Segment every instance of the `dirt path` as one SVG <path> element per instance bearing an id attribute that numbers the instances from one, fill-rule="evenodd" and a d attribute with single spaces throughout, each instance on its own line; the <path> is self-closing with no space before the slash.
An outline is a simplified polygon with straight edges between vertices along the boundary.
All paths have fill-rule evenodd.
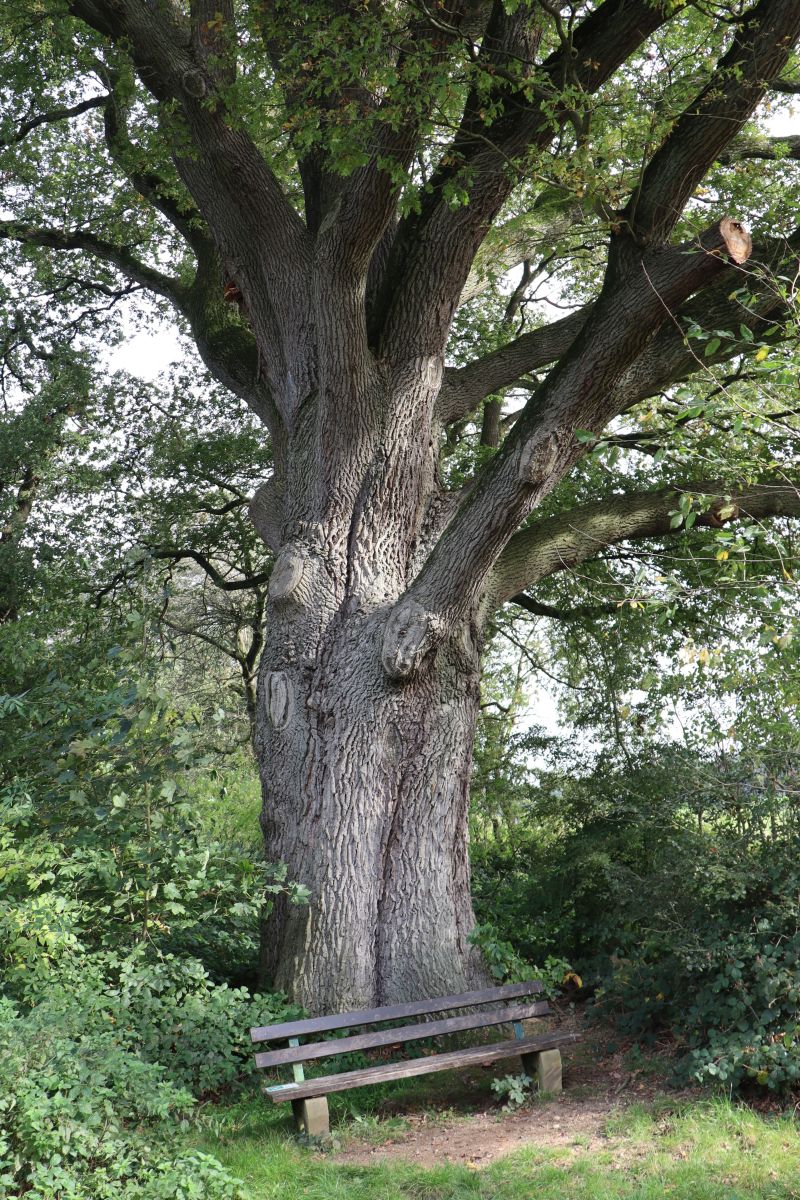
<path id="1" fill-rule="evenodd" d="M 365 1164 L 381 1160 L 405 1160 L 426 1168 L 445 1162 L 482 1166 L 526 1145 L 557 1147 L 580 1147 L 582 1151 L 597 1149 L 608 1142 L 603 1131 L 609 1118 L 620 1105 L 592 1098 L 581 1101 L 565 1098 L 513 1113 L 482 1112 L 469 1117 L 452 1119 L 444 1123 L 432 1122 L 423 1117 L 410 1116 L 408 1130 L 400 1133 L 392 1140 L 379 1145 L 355 1142 L 333 1156 L 336 1163 Z"/>
<path id="2" fill-rule="evenodd" d="M 481 1166 L 527 1145 L 590 1152 L 609 1145 L 607 1130 L 609 1119 L 633 1102 L 648 1103 L 657 1092 L 663 1093 L 663 1079 L 626 1067 L 621 1049 L 608 1054 L 598 1042 L 587 1039 L 583 1044 L 564 1050 L 564 1092 L 550 1101 L 535 1102 L 514 1113 L 506 1113 L 486 1095 L 487 1079 L 510 1073 L 508 1066 L 498 1071 L 477 1069 L 461 1074 L 459 1091 L 453 1096 L 455 1111 L 448 1105 L 443 1112 L 397 1110 L 408 1124 L 378 1144 L 365 1140 L 352 1140 L 332 1157 L 338 1163 L 367 1164 L 382 1160 L 404 1160 L 426 1168 L 444 1162 Z M 677 1100 L 691 1093 L 668 1093 Z"/>

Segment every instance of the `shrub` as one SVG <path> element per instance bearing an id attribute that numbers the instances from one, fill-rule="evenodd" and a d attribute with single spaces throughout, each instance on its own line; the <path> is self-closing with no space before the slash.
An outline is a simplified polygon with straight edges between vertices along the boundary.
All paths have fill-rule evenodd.
<path id="1" fill-rule="evenodd" d="M 614 1010 L 620 1025 L 641 1036 L 667 1026 L 675 1034 L 682 1052 L 676 1075 L 683 1081 L 717 1082 L 733 1089 L 751 1081 L 777 1092 L 795 1090 L 800 1082 L 800 935 L 794 901 L 776 902 L 772 913 L 735 929 L 702 921 L 705 914 L 699 912 L 692 945 L 651 945 L 647 958 L 619 961 L 601 996 L 601 1003 Z"/>
<path id="2" fill-rule="evenodd" d="M 31 1200 L 172 1200 L 233 1200 L 241 1195 L 235 1181 L 209 1156 L 182 1154 L 175 1144 L 175 1118 L 187 1114 L 194 1102 L 188 1092 L 168 1081 L 163 1067 L 145 1061 L 126 1048 L 110 1015 L 96 1009 L 89 1032 L 81 1030 L 82 1011 L 77 1006 L 65 1011 L 57 997 L 21 1015 L 8 1000 L 0 1000 L 0 1198 L 24 1195 Z"/>
<path id="3" fill-rule="evenodd" d="M 235 988 L 213 982 L 198 960 L 170 958 L 154 963 L 141 955 L 129 957 L 120 965 L 117 988 L 110 989 L 113 1010 L 125 1025 L 128 1044 L 149 1062 L 162 1064 L 168 1071 L 170 1079 L 198 1095 L 228 1087 L 255 1071 L 252 1044 L 247 1030 L 252 1026 L 299 1018 L 305 1013 L 297 1006 L 288 1004 L 280 994 L 253 994 L 243 987 Z"/>
<path id="4" fill-rule="evenodd" d="M 800 1087 L 800 847 L 795 765 L 791 760 L 782 779 L 764 779 L 748 762 L 727 763 L 729 774 L 665 749 L 652 766 L 578 779 L 555 778 L 532 801 L 529 817 L 512 840 L 486 839 L 473 855 L 481 944 L 499 969 L 518 955 L 541 962 L 549 955 L 566 955 L 594 992 L 598 1006 L 626 1032 L 648 1041 L 668 1032 L 677 1051 L 676 1075 L 683 1082 L 719 1083 L 732 1090 L 751 1082 L 779 1093 Z"/>
<path id="5" fill-rule="evenodd" d="M 27 993 L 34 1012 L 58 1011 L 62 1029 L 68 1025 L 88 1039 L 114 1032 L 115 1043 L 127 1053 L 163 1071 L 171 1084 L 197 1097 L 228 1088 L 253 1073 L 253 1054 L 248 1032 L 250 1026 L 301 1016 L 302 1010 L 286 1003 L 281 995 L 250 994 L 248 990 L 215 983 L 198 960 L 172 958 L 154 959 L 145 946 L 125 955 L 109 952 L 72 956 L 50 972 L 45 986 L 36 997 Z"/>

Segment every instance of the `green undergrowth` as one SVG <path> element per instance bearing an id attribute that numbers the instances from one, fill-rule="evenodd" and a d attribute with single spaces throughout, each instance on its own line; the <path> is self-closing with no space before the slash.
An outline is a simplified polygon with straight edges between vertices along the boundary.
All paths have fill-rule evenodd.
<path id="1" fill-rule="evenodd" d="M 523 1148 L 482 1169 L 444 1163 L 432 1169 L 421 1169 L 404 1162 L 382 1159 L 378 1150 L 374 1166 L 348 1165 L 336 1161 L 336 1148 L 357 1139 L 377 1142 L 403 1136 L 404 1119 L 393 1112 L 386 1118 L 375 1110 L 387 1103 L 387 1095 L 365 1101 L 362 1110 L 332 1105 L 333 1153 L 300 1147 L 291 1136 L 288 1107 L 268 1105 L 256 1097 L 225 1108 L 208 1106 L 199 1117 L 192 1139 L 192 1149 L 215 1155 L 242 1184 L 247 1200 L 531 1200 L 564 1200 L 564 1196 L 580 1200 L 655 1200 L 666 1195 L 685 1200 L 795 1200 L 800 1197 L 800 1136 L 793 1116 L 765 1117 L 725 1101 L 702 1101 L 683 1106 L 665 1100 L 647 1107 L 633 1106 L 608 1121 L 600 1148 L 580 1132 L 564 1146 Z M 411 1110 L 421 1101 L 421 1092 L 403 1090 Z M 439 1120 L 459 1120 L 458 1106 L 445 1113 L 432 1111 Z M 547 1100 L 542 1105 L 545 1120 Z"/>

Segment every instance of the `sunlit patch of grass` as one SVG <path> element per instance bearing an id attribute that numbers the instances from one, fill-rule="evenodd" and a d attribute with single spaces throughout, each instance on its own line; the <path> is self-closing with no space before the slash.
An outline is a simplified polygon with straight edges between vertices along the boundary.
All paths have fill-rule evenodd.
<path id="1" fill-rule="evenodd" d="M 792 1117 L 766 1118 L 721 1100 L 633 1107 L 608 1122 L 604 1147 L 588 1149 L 578 1137 L 568 1149 L 529 1145 L 481 1170 L 449 1163 L 427 1170 L 376 1155 L 375 1165 L 355 1166 L 336 1163 L 331 1155 L 299 1147 L 293 1139 L 285 1110 L 258 1100 L 246 1100 L 225 1108 L 205 1108 L 194 1135 L 194 1143 L 217 1157 L 242 1180 L 249 1200 L 520 1200 L 656 1200 L 672 1195 L 678 1200 L 800 1200 L 800 1132 Z M 388 1123 L 372 1117 L 362 1122 L 342 1121 L 337 1136 L 359 1136 L 359 1124 L 367 1127 L 370 1140 L 398 1132 L 395 1116 Z"/>
<path id="2" fill-rule="evenodd" d="M 339 1137 L 348 1139 L 353 1138 L 371 1145 L 380 1145 L 392 1140 L 409 1129 L 409 1121 L 403 1117 L 395 1116 L 383 1118 L 374 1115 L 356 1116 L 345 1131 L 339 1129 Z"/>

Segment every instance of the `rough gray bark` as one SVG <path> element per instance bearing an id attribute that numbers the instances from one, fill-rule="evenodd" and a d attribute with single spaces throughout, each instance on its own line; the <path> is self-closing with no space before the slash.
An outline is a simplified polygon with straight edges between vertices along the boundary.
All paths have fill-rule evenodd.
<path id="1" fill-rule="evenodd" d="M 443 515 L 431 438 L 410 440 L 407 415 L 427 414 L 429 430 L 440 374 L 428 364 L 413 363 L 394 377 L 395 394 L 383 392 L 369 370 L 363 375 L 368 404 L 395 416 L 380 430 L 361 427 L 363 406 L 341 404 L 339 437 L 352 465 L 327 483 L 323 520 L 292 522 L 283 494 L 282 546 L 273 571 L 259 689 L 261 716 L 258 750 L 264 784 L 263 826 L 269 859 L 288 863 L 290 876 L 313 885 L 308 909 L 279 905 L 265 931 L 262 968 L 266 976 L 320 1011 L 464 989 L 483 981 L 479 958 L 466 940 L 472 925 L 467 847 L 467 804 L 472 742 L 478 710 L 479 640 L 476 629 L 464 623 L 437 656 L 435 668 L 421 673 L 407 686 L 397 685 L 392 675 L 420 652 L 413 621 L 395 626 L 395 662 L 384 663 L 385 632 L 392 603 L 402 596 L 439 529 Z M 311 457 L 319 486 L 326 482 L 319 458 Z M 269 492 L 262 496 L 261 515 L 269 523 Z"/>
<path id="2" fill-rule="evenodd" d="M 467 844 L 467 806 L 471 751 L 478 706 L 478 647 L 459 644 L 440 657 L 436 671 L 404 688 L 393 683 L 381 668 L 380 651 L 386 604 L 370 612 L 335 618 L 326 636 L 292 652 L 276 630 L 287 627 L 284 617 L 273 611 L 258 692 L 263 709 L 258 748 L 264 779 L 263 827 L 270 859 L 288 862 L 291 876 L 313 883 L 310 907 L 280 906 L 265 931 L 263 970 L 268 978 L 325 1012 L 356 1004 L 371 996 L 389 1003 L 413 996 L 443 994 L 451 985 L 462 991 L 484 980 L 478 957 L 466 940 L 474 922 L 470 901 Z"/>
<path id="3" fill-rule="evenodd" d="M 530 162 L 568 123 L 580 132 L 583 106 L 672 11 L 651 0 L 602 0 L 548 58 L 537 59 L 546 7 L 461 4 L 409 9 L 402 36 L 385 51 L 398 83 L 389 120 L 381 124 L 383 98 L 351 83 L 346 95 L 315 96 L 321 118 L 354 101 L 371 120 L 362 163 L 348 175 L 328 163 L 324 146 L 296 150 L 306 220 L 301 218 L 242 121 L 227 111 L 237 5 L 196 0 L 189 8 L 140 0 L 69 0 L 69 11 L 122 50 L 162 111 L 176 170 L 191 198 L 191 210 L 177 206 L 151 173 L 132 163 L 128 178 L 188 242 L 197 268 L 193 281 L 168 279 L 128 251 L 89 234 L 1 225 L 0 235 L 95 255 L 171 301 L 189 321 L 208 369 L 251 404 L 271 430 L 276 472 L 252 501 L 252 520 L 278 557 L 272 574 L 258 697 L 257 741 L 264 791 L 263 824 L 267 854 L 312 891 L 308 909 L 278 905 L 264 934 L 263 972 L 313 1011 L 360 1007 L 468 988 L 480 980 L 482 967 L 466 938 L 472 924 L 466 830 L 470 754 L 477 713 L 480 648 L 490 607 L 524 586 L 526 569 L 539 570 L 530 533 L 514 534 L 586 449 L 575 430 L 596 430 L 671 372 L 688 369 L 668 335 L 681 306 L 748 259 L 750 238 L 735 216 L 723 216 L 685 245 L 672 244 L 672 232 L 697 182 L 727 148 L 789 58 L 800 29 L 798 0 L 762 0 L 743 15 L 709 84 L 691 101 L 642 171 L 635 194 L 607 219 L 609 254 L 604 284 L 594 304 L 456 373 L 443 371 L 450 325 L 488 231 Z M 556 363 L 480 477 L 457 495 L 444 491 L 437 471 L 441 430 L 532 368 Z M 466 40 L 478 81 L 467 96 L 457 130 L 412 213 L 399 217 L 397 173 L 407 171 L 436 98 L 422 111 L 426 83 L 452 47 Z M 279 78 L 289 117 L 308 100 L 303 79 L 281 76 L 299 31 L 289 21 L 283 39 L 264 5 L 264 52 Z M 110 71 L 104 135 L 112 158 L 130 162 L 125 107 Z M 627 513 L 617 513 L 603 537 L 637 536 Z M 451 205 L 447 188 L 464 178 L 468 203 Z M 358 8 L 337 0 L 336 13 L 353 17 Z M 222 285 L 230 285 L 237 307 L 224 306 Z"/>

